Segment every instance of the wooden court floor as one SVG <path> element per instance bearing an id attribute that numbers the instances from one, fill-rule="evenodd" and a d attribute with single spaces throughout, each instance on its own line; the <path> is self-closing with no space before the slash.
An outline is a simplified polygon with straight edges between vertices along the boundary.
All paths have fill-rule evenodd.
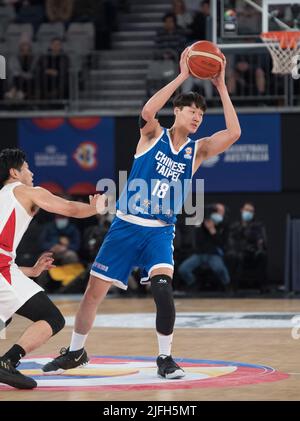
<path id="1" fill-rule="evenodd" d="M 279 381 L 240 386 L 166 390 L 110 391 L 18 391 L 11 389 L 0 391 L 0 401 L 24 400 L 28 401 L 43 400 L 60 401 L 84 400 L 111 401 L 117 400 L 128 401 L 182 401 L 223 400 L 300 400 L 300 341 L 292 338 L 290 328 L 224 329 L 176 328 L 173 346 L 174 357 L 208 360 L 236 361 L 245 363 L 270 366 L 279 371 L 290 374 L 289 378 Z M 155 357 L 157 352 L 155 329 L 127 328 L 105 328 L 95 327 L 88 338 L 87 349 L 90 355 L 135 356 Z M 276 299 L 176 299 L 177 312 L 294 312 L 300 315 L 300 300 Z M 108 298 L 99 309 L 99 314 L 131 313 L 134 319 L 135 313 L 154 312 L 154 305 L 151 299 L 124 299 Z M 56 354 L 61 347 L 69 345 L 72 327 L 68 326 L 33 354 L 38 356 Z M 11 346 L 29 323 L 17 315 L 7 332 L 7 340 L 0 340 L 0 355 Z M 76 312 L 79 302 L 67 300 L 56 302 L 65 316 L 73 316 Z"/>

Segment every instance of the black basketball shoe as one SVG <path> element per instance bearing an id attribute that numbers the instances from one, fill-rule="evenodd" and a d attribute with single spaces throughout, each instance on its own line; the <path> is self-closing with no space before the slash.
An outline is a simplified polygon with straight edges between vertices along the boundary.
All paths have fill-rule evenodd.
<path id="1" fill-rule="evenodd" d="M 37 382 L 33 379 L 24 375 L 15 368 L 12 364 L 10 360 L 2 357 L 0 359 L 0 382 L 19 389 L 32 389 L 37 387 Z"/>
<path id="2" fill-rule="evenodd" d="M 158 375 L 167 379 L 177 379 L 181 378 L 185 376 L 185 373 L 183 369 L 179 367 L 179 365 L 173 360 L 172 356 L 159 355 L 156 361 L 158 369 L 157 373 Z"/>
<path id="3" fill-rule="evenodd" d="M 57 357 L 43 367 L 42 370 L 45 375 L 55 375 L 63 373 L 64 371 L 86 365 L 89 361 L 87 354 L 84 348 L 74 351 L 69 351 L 69 348 L 62 348 L 60 351 L 60 356 Z"/>

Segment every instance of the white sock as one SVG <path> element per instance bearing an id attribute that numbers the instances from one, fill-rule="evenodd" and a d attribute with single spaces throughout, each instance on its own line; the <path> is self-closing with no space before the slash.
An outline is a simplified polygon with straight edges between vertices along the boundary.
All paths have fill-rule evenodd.
<path id="1" fill-rule="evenodd" d="M 159 348 L 159 355 L 163 355 L 170 356 L 171 354 L 171 349 L 173 337 L 173 333 L 169 335 L 162 335 L 157 332 L 156 331 L 157 335 L 158 342 Z"/>
<path id="2" fill-rule="evenodd" d="M 79 334 L 74 331 L 73 330 L 71 342 L 69 350 L 72 351 L 76 351 L 83 348 L 85 343 L 88 336 L 87 334 L 85 335 Z"/>

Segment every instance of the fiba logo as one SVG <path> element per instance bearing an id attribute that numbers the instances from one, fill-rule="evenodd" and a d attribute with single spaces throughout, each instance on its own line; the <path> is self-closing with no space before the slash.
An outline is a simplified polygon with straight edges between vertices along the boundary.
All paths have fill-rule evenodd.
<path id="1" fill-rule="evenodd" d="M 81 168 L 85 170 L 94 170 L 98 163 L 97 156 L 97 145 L 93 142 L 87 141 L 79 144 L 74 153 L 73 156 L 74 159 Z"/>
<path id="2" fill-rule="evenodd" d="M 292 78 L 296 80 L 298 80 L 300 77 L 300 71 L 299 73 L 300 67 L 300 55 L 296 55 L 292 57 L 292 65 L 293 63 L 292 72 Z"/>
<path id="3" fill-rule="evenodd" d="M 4 56 L 0 55 L 0 79 L 6 79 L 6 60 Z"/>

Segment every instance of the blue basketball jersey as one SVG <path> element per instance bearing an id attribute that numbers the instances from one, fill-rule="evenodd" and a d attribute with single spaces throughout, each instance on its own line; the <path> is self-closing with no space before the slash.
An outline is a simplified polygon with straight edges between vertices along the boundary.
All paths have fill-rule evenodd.
<path id="1" fill-rule="evenodd" d="M 175 151 L 167 129 L 165 127 L 160 136 L 149 149 L 142 153 L 135 155 L 133 166 L 126 185 L 117 203 L 117 209 L 123 213 L 135 215 L 141 218 L 161 220 L 168 224 L 175 224 L 176 220 L 176 216 L 181 210 L 191 185 L 192 174 L 196 148 L 196 142 L 188 138 L 186 143 L 182 145 L 179 151 Z"/>

